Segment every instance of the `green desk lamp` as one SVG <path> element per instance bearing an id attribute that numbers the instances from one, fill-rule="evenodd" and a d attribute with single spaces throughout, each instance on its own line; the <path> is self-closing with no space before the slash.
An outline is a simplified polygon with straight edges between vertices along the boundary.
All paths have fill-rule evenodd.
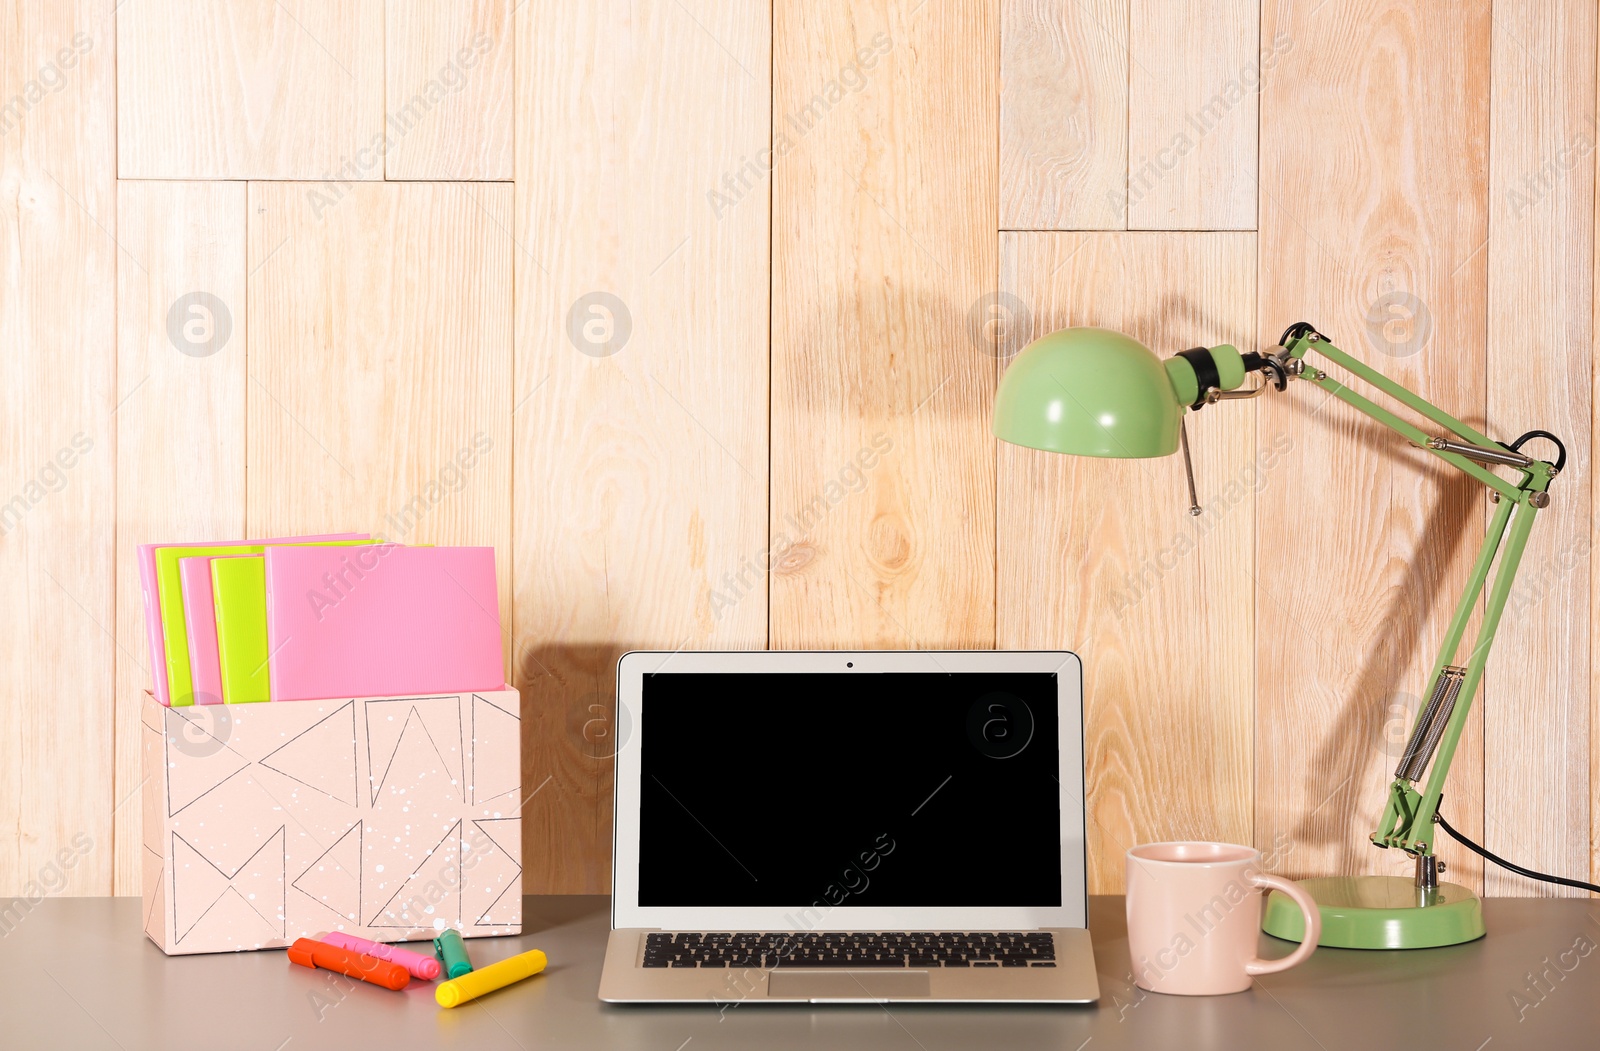
<path id="1" fill-rule="evenodd" d="M 1378 847 L 1400 849 L 1416 860 L 1415 878 L 1380 876 L 1321 878 L 1302 881 L 1322 907 L 1322 944 L 1350 948 L 1419 948 L 1468 942 L 1485 934 L 1479 900 L 1467 888 L 1440 881 L 1432 842 L 1441 792 L 1538 509 L 1549 504 L 1548 485 L 1565 464 L 1565 448 L 1547 431 L 1530 431 L 1508 445 L 1494 441 L 1341 351 L 1307 323 L 1292 325 L 1266 354 L 1242 353 L 1228 345 L 1186 350 L 1163 362 L 1140 343 L 1120 333 L 1098 328 L 1073 328 L 1047 335 L 1025 348 L 1007 368 L 996 394 L 993 434 L 1012 444 L 1067 454 L 1124 458 L 1158 457 L 1183 449 L 1192 515 L 1200 514 L 1184 424 L 1185 414 L 1217 403 L 1285 390 L 1290 380 L 1308 381 L 1481 482 L 1499 504 L 1432 671 L 1428 703 L 1419 711 L 1371 841 Z M 1312 350 L 1429 420 L 1445 433 L 1430 435 L 1305 362 Z M 1303 937 L 1303 919 L 1294 904 L 1274 893 L 1264 913 L 1263 929 L 1291 941 Z M 1456 664 L 1471 613 L 1481 597 L 1497 552 L 1501 555 L 1476 639 L 1462 664 Z M 1551 440 L 1560 452 L 1554 465 L 1519 452 L 1533 437 Z M 1485 465 L 1509 466 L 1521 474 L 1515 484 L 1490 471 Z M 1241 390 L 1249 373 L 1259 373 L 1257 386 Z"/>

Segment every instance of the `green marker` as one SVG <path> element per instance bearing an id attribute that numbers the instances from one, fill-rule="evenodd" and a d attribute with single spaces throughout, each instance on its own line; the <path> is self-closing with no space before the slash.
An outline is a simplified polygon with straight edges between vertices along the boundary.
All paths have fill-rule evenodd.
<path id="1" fill-rule="evenodd" d="M 447 978 L 454 979 L 473 971 L 473 966 L 467 952 L 462 938 L 454 929 L 446 929 L 434 941 L 435 954 L 445 971 Z"/>

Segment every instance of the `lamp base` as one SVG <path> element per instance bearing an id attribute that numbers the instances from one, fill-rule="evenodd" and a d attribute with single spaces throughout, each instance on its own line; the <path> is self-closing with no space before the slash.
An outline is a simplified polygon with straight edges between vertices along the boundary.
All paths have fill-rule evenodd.
<path id="1" fill-rule="evenodd" d="M 1440 882 L 1435 890 L 1419 889 L 1412 878 L 1383 876 L 1315 878 L 1297 881 L 1319 903 L 1322 921 L 1321 946 L 1363 949 L 1404 949 L 1438 947 L 1474 941 L 1485 934 L 1480 899 L 1464 886 Z M 1298 943 L 1304 936 L 1304 919 L 1298 907 L 1282 893 L 1271 892 L 1263 912 L 1262 929 L 1269 935 Z"/>

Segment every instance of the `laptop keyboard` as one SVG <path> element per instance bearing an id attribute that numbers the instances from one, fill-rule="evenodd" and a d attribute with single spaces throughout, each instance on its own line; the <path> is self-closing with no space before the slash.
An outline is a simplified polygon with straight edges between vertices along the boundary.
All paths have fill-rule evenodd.
<path id="1" fill-rule="evenodd" d="M 989 967 L 1055 967 L 1054 937 L 1048 932 L 1010 933 L 975 932 L 915 933 L 786 932 L 774 933 L 735 932 L 731 933 L 647 933 L 644 967 L 874 968 Z"/>

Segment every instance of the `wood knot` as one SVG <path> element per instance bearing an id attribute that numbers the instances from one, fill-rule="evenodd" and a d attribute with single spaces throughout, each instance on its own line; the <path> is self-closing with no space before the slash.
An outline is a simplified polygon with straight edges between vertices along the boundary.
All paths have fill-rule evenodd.
<path id="1" fill-rule="evenodd" d="M 787 575 L 794 574 L 799 572 L 816 558 L 816 550 L 811 544 L 799 543 L 791 546 L 785 550 L 777 561 L 773 569 L 774 574 Z"/>
<path id="2" fill-rule="evenodd" d="M 877 564 L 888 571 L 898 571 L 906 567 L 910 561 L 912 548 L 911 541 L 897 516 L 879 515 L 873 519 L 869 527 L 866 546 L 868 556 Z"/>

